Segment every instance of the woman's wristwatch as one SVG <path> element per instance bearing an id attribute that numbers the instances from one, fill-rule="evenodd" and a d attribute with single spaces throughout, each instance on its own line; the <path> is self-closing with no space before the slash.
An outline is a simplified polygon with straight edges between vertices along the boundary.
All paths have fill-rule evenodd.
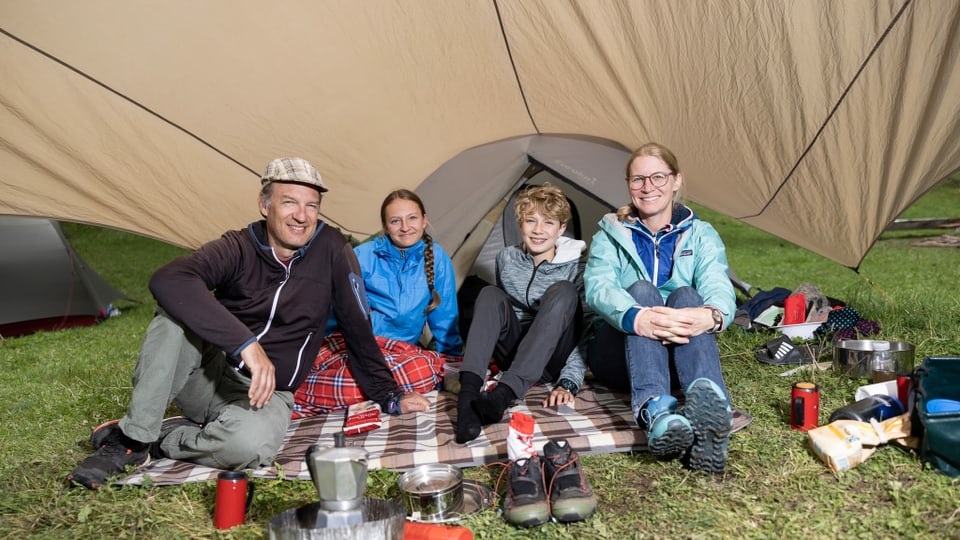
<path id="1" fill-rule="evenodd" d="M 704 306 L 711 311 L 712 319 L 713 317 L 714 327 L 708 333 L 716 333 L 720 331 L 723 327 L 723 318 L 722 314 L 720 310 L 712 306 Z"/>

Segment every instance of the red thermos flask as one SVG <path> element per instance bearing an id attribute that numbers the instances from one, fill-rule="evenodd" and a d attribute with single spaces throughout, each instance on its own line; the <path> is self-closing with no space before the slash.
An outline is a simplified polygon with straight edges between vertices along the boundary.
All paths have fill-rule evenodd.
<path id="1" fill-rule="evenodd" d="M 253 484 L 248 482 L 247 474 L 242 471 L 223 471 L 218 476 L 214 520 L 214 524 L 217 529 L 227 529 L 244 523 L 246 513 L 249 509 L 253 494 Z"/>
<path id="2" fill-rule="evenodd" d="M 819 408 L 819 388 L 816 384 L 808 382 L 798 382 L 793 385 L 791 394 L 790 417 L 790 424 L 792 429 L 803 431 L 807 431 L 818 426 Z"/>

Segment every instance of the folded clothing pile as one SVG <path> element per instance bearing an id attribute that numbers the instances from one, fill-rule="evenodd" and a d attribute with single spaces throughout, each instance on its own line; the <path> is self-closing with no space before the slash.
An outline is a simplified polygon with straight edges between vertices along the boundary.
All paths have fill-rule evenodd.
<path id="1" fill-rule="evenodd" d="M 848 307 L 842 307 L 831 311 L 828 315 L 827 320 L 814 332 L 814 336 L 820 338 L 831 337 L 833 342 L 849 339 L 859 339 L 880 333 L 880 324 L 876 321 L 862 318 L 854 308 Z"/>

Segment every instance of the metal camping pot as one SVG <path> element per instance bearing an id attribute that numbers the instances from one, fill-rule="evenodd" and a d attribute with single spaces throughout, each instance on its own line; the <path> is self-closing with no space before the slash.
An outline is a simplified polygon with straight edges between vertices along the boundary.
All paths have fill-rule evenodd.
<path id="1" fill-rule="evenodd" d="M 877 349 L 876 345 L 881 342 L 890 344 L 889 350 L 896 363 L 896 373 L 907 373 L 912 372 L 914 366 L 915 346 L 909 343 L 897 341 L 873 340 L 840 340 L 834 344 L 833 355 L 833 368 L 842 374 L 854 378 L 869 378 L 871 374 L 870 360 Z"/>
<path id="2" fill-rule="evenodd" d="M 463 477 L 462 471 L 458 467 L 447 464 L 425 464 L 405 473 L 397 481 L 403 504 L 412 519 L 426 521 L 439 521 L 448 516 L 461 512 L 464 504 Z"/>

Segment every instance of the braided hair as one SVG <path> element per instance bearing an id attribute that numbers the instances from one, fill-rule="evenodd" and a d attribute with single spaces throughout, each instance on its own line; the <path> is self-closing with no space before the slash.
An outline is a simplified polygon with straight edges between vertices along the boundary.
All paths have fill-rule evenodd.
<path id="1" fill-rule="evenodd" d="M 424 256 L 425 264 L 424 268 L 428 287 L 431 294 L 431 300 L 425 310 L 425 314 L 429 313 L 441 304 L 441 298 L 434 285 L 435 281 L 435 260 L 432 236 L 424 230 L 423 237 L 425 245 Z M 419 207 L 421 214 L 426 215 L 424 204 L 417 194 L 412 191 L 404 189 L 400 189 L 392 192 L 387 195 L 382 204 L 380 213 L 382 226 L 386 229 L 386 209 L 389 204 L 398 199 L 408 200 L 414 202 Z"/>

